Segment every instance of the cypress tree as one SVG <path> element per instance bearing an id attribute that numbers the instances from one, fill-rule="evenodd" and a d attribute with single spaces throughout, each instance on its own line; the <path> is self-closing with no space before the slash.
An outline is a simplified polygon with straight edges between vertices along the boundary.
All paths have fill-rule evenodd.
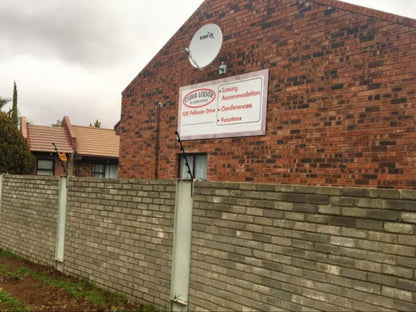
<path id="1" fill-rule="evenodd" d="M 13 102 L 11 116 L 13 122 L 18 128 L 18 119 L 17 102 L 17 90 L 16 83 L 14 80 L 13 98 Z"/>

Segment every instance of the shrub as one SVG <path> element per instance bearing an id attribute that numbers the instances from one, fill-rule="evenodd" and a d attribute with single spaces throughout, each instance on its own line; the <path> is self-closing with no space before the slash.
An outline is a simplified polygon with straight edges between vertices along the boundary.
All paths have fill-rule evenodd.
<path id="1" fill-rule="evenodd" d="M 28 174 L 32 173 L 35 165 L 35 157 L 31 154 L 26 141 L 9 116 L 5 112 L 0 112 L 0 173 L 23 174 Z"/>

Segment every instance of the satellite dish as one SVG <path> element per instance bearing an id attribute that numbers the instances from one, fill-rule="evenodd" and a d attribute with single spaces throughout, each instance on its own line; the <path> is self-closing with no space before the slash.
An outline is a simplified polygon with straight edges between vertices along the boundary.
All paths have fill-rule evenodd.
<path id="1" fill-rule="evenodd" d="M 196 68 L 201 69 L 211 64 L 215 59 L 217 57 L 222 45 L 223 37 L 221 29 L 215 24 L 206 24 L 199 29 L 194 35 L 190 43 L 190 47 L 185 49 L 189 57 L 189 60 L 192 66 Z"/>

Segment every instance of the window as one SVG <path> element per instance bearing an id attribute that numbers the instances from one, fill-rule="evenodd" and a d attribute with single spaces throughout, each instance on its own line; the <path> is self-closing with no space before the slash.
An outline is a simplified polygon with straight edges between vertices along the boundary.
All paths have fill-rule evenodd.
<path id="1" fill-rule="evenodd" d="M 189 166 L 195 179 L 206 180 L 207 176 L 207 155 L 205 154 L 186 154 Z M 185 163 L 185 159 L 183 155 L 180 155 L 179 178 L 187 179 L 191 178 L 188 172 L 188 169 Z"/>
<path id="2" fill-rule="evenodd" d="M 114 164 L 95 163 L 94 165 L 93 163 L 92 173 L 92 177 L 109 178 L 117 178 L 118 176 L 118 165 Z"/>
<path id="3" fill-rule="evenodd" d="M 38 175 L 47 176 L 54 176 L 54 160 L 40 159 L 38 159 L 37 162 L 37 170 L 36 174 Z"/>
<path id="4" fill-rule="evenodd" d="M 103 164 L 93 164 L 92 173 L 92 177 L 99 177 L 101 178 L 105 177 L 105 165 Z"/>
<path id="5" fill-rule="evenodd" d="M 112 164 L 106 164 L 105 167 L 105 177 L 108 178 L 118 178 L 118 165 Z"/>

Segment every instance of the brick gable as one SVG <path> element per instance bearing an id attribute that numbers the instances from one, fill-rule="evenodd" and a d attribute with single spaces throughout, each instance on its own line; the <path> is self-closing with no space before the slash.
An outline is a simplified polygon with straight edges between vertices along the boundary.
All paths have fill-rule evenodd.
<path id="1" fill-rule="evenodd" d="M 176 178 L 178 147 L 174 133 L 177 127 L 179 87 L 222 78 L 216 72 L 221 61 L 228 65 L 227 77 L 269 68 L 267 127 L 265 136 L 184 141 L 187 152 L 205 152 L 208 157 L 208 180 L 297 183 L 301 184 L 338 185 L 397 188 L 416 188 L 415 127 L 416 48 L 415 20 L 331 0 L 307 1 L 284 0 L 278 1 L 229 1 L 206 1 L 178 31 L 175 35 L 123 92 L 120 149 L 120 177 Z M 223 46 L 213 66 L 200 71 L 190 66 L 185 50 L 196 30 L 206 23 L 215 23 L 221 27 L 224 37 Z"/>

